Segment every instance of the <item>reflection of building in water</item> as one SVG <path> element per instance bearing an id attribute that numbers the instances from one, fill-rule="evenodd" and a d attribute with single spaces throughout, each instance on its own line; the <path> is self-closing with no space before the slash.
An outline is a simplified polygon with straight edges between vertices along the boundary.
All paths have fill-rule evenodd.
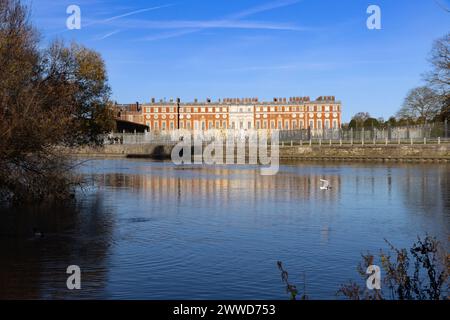
<path id="1" fill-rule="evenodd" d="M 144 175 L 135 175 L 113 174 L 106 175 L 103 183 L 108 186 L 130 187 L 134 189 L 140 190 L 155 202 L 163 203 L 176 200 L 185 202 L 218 200 L 223 201 L 237 201 L 241 200 L 250 201 L 258 201 L 258 199 L 277 199 L 281 201 L 309 199 L 318 197 L 332 200 L 338 197 L 341 181 L 339 175 L 327 176 L 333 189 L 329 191 L 320 190 L 320 180 L 322 176 L 315 173 L 308 175 L 283 172 L 273 176 L 261 176 L 258 168 L 240 169 L 229 167 L 165 167 L 155 173 Z"/>
<path id="2" fill-rule="evenodd" d="M 406 166 L 405 169 L 406 173 L 404 179 L 401 179 L 398 187 L 405 198 L 408 199 L 405 203 L 409 206 L 415 208 L 422 208 L 426 213 L 450 212 L 450 190 L 448 190 L 450 177 L 450 172 L 448 166 L 444 165 L 439 167 L 439 170 L 432 166 L 424 166 L 420 167 L 416 166 Z"/>

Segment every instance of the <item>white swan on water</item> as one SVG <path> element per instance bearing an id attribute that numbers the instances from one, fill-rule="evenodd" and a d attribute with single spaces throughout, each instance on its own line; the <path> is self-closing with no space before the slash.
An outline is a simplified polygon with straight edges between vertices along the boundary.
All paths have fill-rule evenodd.
<path id="1" fill-rule="evenodd" d="M 329 190 L 333 187 L 331 187 L 329 181 L 327 180 L 320 179 L 321 183 L 320 189 L 323 190 Z"/>

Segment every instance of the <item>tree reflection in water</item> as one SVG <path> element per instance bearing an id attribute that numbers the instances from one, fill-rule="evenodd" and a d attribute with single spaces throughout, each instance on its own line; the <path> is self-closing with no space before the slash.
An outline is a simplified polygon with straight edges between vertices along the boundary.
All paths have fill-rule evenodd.
<path id="1" fill-rule="evenodd" d="M 114 221 L 100 194 L 90 194 L 77 203 L 56 205 L 31 206 L 0 210 L 2 221 L 0 225 L 0 251 L 2 255 L 0 266 L 0 299 L 10 299 L 73 298 L 94 297 L 101 293 L 107 278 L 106 258 L 109 247 L 112 243 L 111 238 Z M 82 272 L 82 291 L 69 291 L 66 286 L 67 275 L 66 270 L 69 265 L 79 265 Z M 43 237 L 37 237 L 33 231 L 33 227 L 42 232 Z"/>

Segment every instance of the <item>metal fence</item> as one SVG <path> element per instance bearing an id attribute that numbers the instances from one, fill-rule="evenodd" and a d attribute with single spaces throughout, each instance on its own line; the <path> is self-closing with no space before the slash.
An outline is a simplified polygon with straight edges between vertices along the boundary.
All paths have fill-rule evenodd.
<path id="1" fill-rule="evenodd" d="M 434 143 L 450 143 L 450 129 L 447 123 L 433 123 L 424 125 L 380 128 L 342 129 L 320 129 L 283 130 L 279 131 L 279 141 L 283 144 L 289 143 L 294 144 L 301 144 L 305 143 L 314 144 L 381 144 L 391 144 L 395 143 L 400 144 Z M 143 144 L 148 143 L 165 145 L 168 144 L 173 144 L 188 136 L 192 139 L 197 138 L 205 140 L 220 136 L 224 140 L 231 136 L 236 140 L 248 139 L 248 136 L 255 134 L 260 136 L 263 134 L 270 138 L 270 131 L 264 130 L 213 130 L 199 131 L 176 130 L 172 131 L 152 131 L 144 133 L 113 133 L 105 136 L 104 140 L 105 144 Z"/>
<path id="2" fill-rule="evenodd" d="M 330 140 L 342 140 L 343 142 L 370 141 L 411 141 L 427 139 L 430 140 L 445 140 L 450 138 L 450 130 L 447 122 L 441 123 L 434 123 L 422 125 L 395 127 L 378 128 L 344 129 L 338 129 L 288 130 L 280 132 L 280 141 L 301 140 L 307 141 Z"/>

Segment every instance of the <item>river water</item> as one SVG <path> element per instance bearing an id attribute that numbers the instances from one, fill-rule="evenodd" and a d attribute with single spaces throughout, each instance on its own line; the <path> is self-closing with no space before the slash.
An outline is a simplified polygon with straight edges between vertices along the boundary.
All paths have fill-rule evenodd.
<path id="1" fill-rule="evenodd" d="M 112 299 L 288 299 L 276 263 L 280 259 L 289 273 L 289 279 L 314 299 L 335 299 L 340 285 L 351 280 L 359 281 L 357 267 L 363 253 L 387 249 L 386 238 L 397 247 L 410 247 L 417 237 L 428 234 L 438 237 L 448 252 L 448 238 L 450 231 L 450 165 L 419 165 L 288 163 L 282 165 L 276 176 L 261 176 L 259 168 L 251 166 L 180 167 L 168 162 L 122 159 L 95 159 L 85 162 L 79 169 L 87 183 L 79 192 L 76 203 L 47 207 L 28 207 L 0 210 L 0 298 L 51 299 L 79 299 L 89 298 Z M 82 273 L 82 290 L 71 291 L 66 288 L 66 267 L 78 264 Z M 320 190 L 320 178 L 327 178 L 334 189 L 327 191 Z M 33 227 L 43 233 L 43 237 L 33 236 Z"/>

